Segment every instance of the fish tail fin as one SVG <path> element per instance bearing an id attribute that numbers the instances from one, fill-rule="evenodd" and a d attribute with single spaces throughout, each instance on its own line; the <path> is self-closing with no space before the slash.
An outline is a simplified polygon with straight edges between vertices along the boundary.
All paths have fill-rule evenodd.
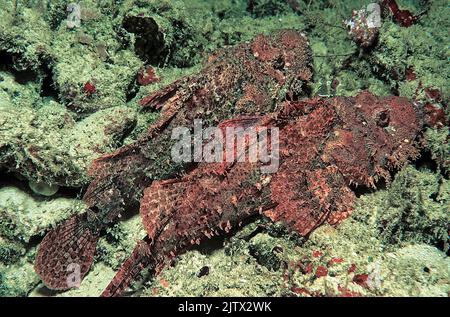
<path id="1" fill-rule="evenodd" d="M 95 234 L 87 225 L 87 214 L 85 213 L 73 216 L 46 234 L 39 246 L 35 261 L 34 269 L 48 288 L 58 290 L 63 290 L 78 287 L 84 277 L 88 272 L 93 262 L 94 256 L 99 235 L 96 231 Z"/>

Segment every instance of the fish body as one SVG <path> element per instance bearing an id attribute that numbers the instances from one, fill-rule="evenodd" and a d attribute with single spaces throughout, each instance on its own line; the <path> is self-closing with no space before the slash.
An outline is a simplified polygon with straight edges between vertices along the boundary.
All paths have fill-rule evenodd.
<path id="1" fill-rule="evenodd" d="M 141 241 L 105 290 L 102 296 L 120 296 L 144 268 L 149 268 L 155 274 L 174 261 L 179 254 L 196 244 L 237 227 L 251 216 L 260 214 L 282 224 L 289 230 L 305 237 L 323 223 L 338 224 L 352 213 L 356 196 L 354 192 L 354 186 L 375 187 L 376 182 L 381 179 L 389 181 L 390 171 L 400 168 L 410 159 L 418 158 L 420 145 L 417 139 L 422 128 L 420 111 L 404 97 L 377 97 L 368 92 L 363 92 L 355 97 L 317 98 L 294 102 L 284 102 L 276 112 L 251 118 L 237 118 L 223 122 L 218 126 L 252 126 L 256 129 L 266 128 L 272 130 L 277 127 L 279 136 L 277 141 L 279 164 L 278 170 L 273 173 L 263 173 L 261 167 L 266 163 L 247 160 L 231 162 L 202 163 L 182 177 L 154 182 L 145 190 L 140 205 L 140 214 L 148 235 L 145 241 Z M 247 142 L 247 152 L 251 146 Z"/>
<path id="2" fill-rule="evenodd" d="M 144 190 L 155 180 L 171 178 L 181 174 L 194 164 L 190 162 L 175 162 L 171 157 L 171 149 L 173 145 L 172 134 L 176 127 L 186 127 L 193 129 L 194 120 L 202 120 L 204 127 L 213 126 L 224 120 L 243 115 L 260 115 L 274 110 L 278 103 L 287 99 L 296 99 L 305 93 L 306 83 L 312 78 L 311 52 L 306 36 L 294 30 L 282 30 L 269 35 L 259 35 L 250 42 L 221 50 L 213 54 L 203 69 L 199 73 L 179 80 L 143 99 L 139 103 L 145 108 L 160 109 L 160 116 L 149 128 L 147 133 L 135 142 L 119 149 L 113 153 L 99 158 L 92 163 L 88 174 L 93 178 L 83 198 L 88 207 L 86 213 L 74 216 L 47 233 L 39 247 L 35 263 L 35 270 L 48 288 L 61 290 L 73 287 L 68 281 L 72 273 L 71 267 L 75 266 L 82 280 L 89 270 L 93 261 L 97 241 L 102 229 L 116 222 L 122 213 L 138 205 Z"/>

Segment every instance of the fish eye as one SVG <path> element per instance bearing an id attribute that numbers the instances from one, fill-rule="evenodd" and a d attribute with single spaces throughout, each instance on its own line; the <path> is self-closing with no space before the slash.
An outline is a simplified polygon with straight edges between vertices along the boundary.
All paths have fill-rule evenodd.
<path id="1" fill-rule="evenodd" d="M 377 113 L 375 119 L 378 126 L 383 128 L 388 126 L 390 118 L 389 117 L 389 112 L 386 110 L 385 110 Z"/>

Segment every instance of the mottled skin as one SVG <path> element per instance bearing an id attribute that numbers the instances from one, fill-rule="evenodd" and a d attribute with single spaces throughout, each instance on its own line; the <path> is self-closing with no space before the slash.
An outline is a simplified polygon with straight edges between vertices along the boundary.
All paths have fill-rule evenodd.
<path id="1" fill-rule="evenodd" d="M 189 247 L 213 236 L 237 226 L 248 217 L 259 213 L 285 225 L 289 229 L 305 237 L 324 221 L 335 225 L 352 213 L 355 196 L 349 184 L 373 187 L 379 178 L 389 179 L 389 171 L 402 166 L 407 160 L 418 156 L 418 145 L 415 141 L 422 127 L 418 110 L 404 98 L 396 97 L 378 98 L 366 91 L 353 98 L 314 99 L 296 102 L 285 102 L 278 111 L 261 117 L 244 118 L 240 121 L 248 125 L 251 120 L 254 127 L 276 127 L 280 128 L 279 147 L 280 166 L 275 174 L 263 174 L 260 170 L 260 163 L 241 162 L 233 163 L 202 163 L 183 177 L 171 180 L 155 181 L 145 191 L 141 201 L 140 212 L 148 237 L 139 243 L 105 290 L 102 296 L 120 296 L 127 288 L 132 280 L 136 279 L 143 268 L 149 268 L 155 275 Z M 222 125 L 239 125 L 240 119 L 223 122 Z"/>
<path id="2" fill-rule="evenodd" d="M 251 42 L 222 50 L 212 55 L 204 69 L 198 74 L 181 79 L 139 102 L 143 107 L 161 109 L 160 118 L 150 126 L 148 133 L 133 144 L 121 148 L 112 154 L 101 157 L 92 164 L 89 173 L 94 178 L 83 197 L 89 208 L 85 214 L 75 216 L 48 233 L 39 246 L 35 264 L 35 270 L 50 289 L 68 289 L 67 278 L 72 271 L 66 270 L 71 263 L 79 264 L 81 279 L 86 275 L 92 263 L 96 245 L 100 230 L 115 222 L 123 212 L 138 205 L 144 190 L 152 181 L 174 177 L 186 171 L 192 164 L 176 163 L 170 157 L 171 147 L 174 142 L 171 138 L 173 128 L 181 126 L 192 127 L 194 119 L 202 119 L 204 127 L 215 125 L 221 121 L 235 116 L 263 114 L 274 110 L 277 103 L 284 100 L 293 100 L 302 95 L 305 83 L 312 78 L 311 53 L 307 39 L 304 35 L 292 30 L 282 30 L 269 36 L 259 35 Z"/>

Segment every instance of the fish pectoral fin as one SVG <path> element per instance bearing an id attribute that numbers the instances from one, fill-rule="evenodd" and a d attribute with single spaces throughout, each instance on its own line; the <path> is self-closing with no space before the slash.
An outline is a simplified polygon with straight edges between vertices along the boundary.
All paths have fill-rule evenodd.
<path id="1" fill-rule="evenodd" d="M 100 296 L 105 297 L 113 297 L 123 295 L 132 282 L 139 279 L 144 269 L 150 269 L 153 274 L 158 274 L 166 262 L 164 254 L 153 254 L 154 244 L 160 234 L 170 222 L 172 216 L 176 210 L 179 200 L 183 198 L 180 194 L 185 185 L 182 180 L 174 179 L 173 180 L 155 181 L 146 189 L 140 203 L 140 212 L 143 224 L 147 232 L 147 237 L 143 240 L 138 242 L 132 253 L 122 265 L 113 279 Z"/>
<path id="2" fill-rule="evenodd" d="M 78 287 L 92 265 L 99 235 L 100 234 L 92 232 L 87 225 L 87 214 L 84 213 L 73 216 L 52 230 L 48 232 L 40 244 L 37 253 L 35 261 L 35 270 L 47 287 L 51 289 L 62 290 Z"/>
<path id="3" fill-rule="evenodd" d="M 308 236 L 312 231 L 325 222 L 333 225 L 338 223 L 347 218 L 352 212 L 355 199 L 355 195 L 346 184 L 342 175 L 338 172 L 336 167 L 331 166 L 323 169 L 319 169 L 308 171 L 302 173 L 285 171 L 281 168 L 271 183 L 272 200 L 277 206 L 262 213 L 275 222 L 280 222 L 289 229 L 298 233 L 302 236 Z"/>
<path id="4" fill-rule="evenodd" d="M 181 80 L 179 80 L 161 89 L 150 95 L 145 97 L 138 102 L 144 108 L 156 109 L 160 109 L 168 100 L 175 96 L 181 84 Z"/>
<path id="5" fill-rule="evenodd" d="M 143 197 L 140 203 L 140 213 L 144 227 L 150 240 L 154 240 L 157 236 L 164 228 L 179 205 L 179 201 L 183 199 L 182 194 L 186 186 L 185 181 L 181 179 L 170 179 L 172 180 L 154 181 L 151 186 L 145 189 Z"/>

